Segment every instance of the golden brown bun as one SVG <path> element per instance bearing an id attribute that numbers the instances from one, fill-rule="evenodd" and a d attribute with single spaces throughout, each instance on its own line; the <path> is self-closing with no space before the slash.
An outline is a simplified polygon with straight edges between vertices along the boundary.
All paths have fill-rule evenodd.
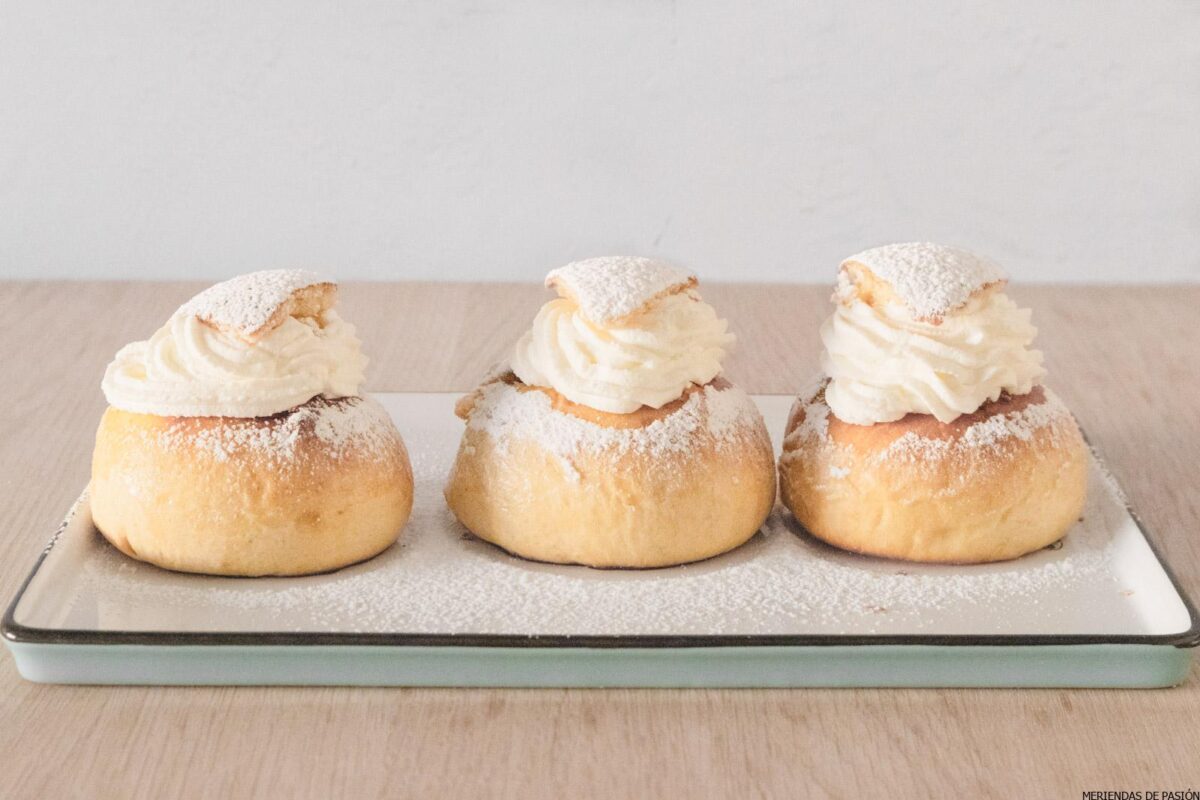
<path id="1" fill-rule="evenodd" d="M 1087 451 L 1074 419 L 1057 398 L 1039 386 L 1023 396 L 1005 396 L 945 425 L 929 415 L 910 414 L 898 421 L 865 426 L 843 423 L 827 408 L 823 385 L 811 399 L 798 401 L 789 419 L 780 468 L 781 500 L 811 534 L 837 547 L 862 553 L 922 562 L 973 563 L 1011 559 L 1044 547 L 1061 538 L 1081 514 L 1086 491 Z"/>
<path id="2" fill-rule="evenodd" d="M 103 535 L 126 555 L 173 570 L 224 575 L 298 575 L 332 570 L 376 556 L 394 542 L 409 516 L 413 498 L 412 472 L 403 442 L 385 411 L 374 401 L 365 398 L 315 399 L 296 409 L 266 418 L 162 417 L 108 408 L 100 422 L 93 459 L 90 499 L 93 520 Z"/>
<path id="3" fill-rule="evenodd" d="M 444 494 L 455 516 L 474 534 L 520 556 L 541 561 L 605 567 L 659 567 L 701 560 L 735 548 L 753 536 L 767 518 L 775 499 L 773 452 L 761 416 L 745 394 L 720 378 L 705 387 L 692 387 L 678 400 L 658 410 L 644 407 L 630 414 L 612 414 L 574 404 L 551 389 L 526 386 L 509 374 L 463 399 L 458 412 L 469 422 Z"/>

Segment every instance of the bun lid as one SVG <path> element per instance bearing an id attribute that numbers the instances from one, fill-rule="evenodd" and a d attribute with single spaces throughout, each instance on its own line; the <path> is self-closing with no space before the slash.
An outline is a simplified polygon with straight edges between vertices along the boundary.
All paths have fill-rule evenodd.
<path id="1" fill-rule="evenodd" d="M 867 250 L 846 259 L 840 265 L 839 296 L 852 295 L 873 306 L 895 299 L 905 305 L 915 319 L 935 323 L 967 304 L 975 295 L 1004 285 L 1007 277 L 995 262 L 962 249 L 926 242 L 914 242 L 887 245 Z"/>
<path id="2" fill-rule="evenodd" d="M 336 301 L 336 283 L 313 272 L 302 270 L 267 270 L 245 274 L 217 284 L 199 293 L 180 308 L 178 313 L 189 314 L 210 326 L 253 344 L 279 326 L 290 317 L 316 317 L 333 307 Z"/>
<path id="3" fill-rule="evenodd" d="M 610 256 L 577 261 L 552 271 L 546 277 L 545 284 L 561 296 L 574 302 L 584 317 L 595 323 L 604 324 L 619 322 L 638 313 L 662 297 L 684 291 L 697 285 L 695 275 L 663 261 L 642 257 Z"/>

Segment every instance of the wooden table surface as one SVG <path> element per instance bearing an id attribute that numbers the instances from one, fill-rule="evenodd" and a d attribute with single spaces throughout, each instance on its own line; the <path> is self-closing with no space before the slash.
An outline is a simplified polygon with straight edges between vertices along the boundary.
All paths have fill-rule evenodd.
<path id="1" fill-rule="evenodd" d="M 0 797 L 246 797 L 486 796 L 524 797 L 879 796 L 1079 797 L 1084 790 L 1200 789 L 1200 686 L 1196 666 L 1184 686 L 1167 690 L 487 690 L 320 688 L 122 688 L 43 686 L 21 681 L 6 649 L 0 649 Z M 1011 290 L 1018 301 L 1033 307 L 1053 387 L 1069 402 L 1127 490 L 1188 592 L 1200 597 L 1200 503 L 1196 475 L 1200 441 L 1200 287 L 1022 287 Z M 0 416 L 0 598 L 6 604 L 87 476 L 93 431 L 104 404 L 98 385 L 105 365 L 121 344 L 149 335 L 197 285 L 131 283 L 0 283 L 0 334 L 7 399 Z M 507 350 L 546 296 L 534 285 L 358 284 L 343 287 L 342 314 L 356 324 L 372 359 L 367 388 L 374 390 L 466 390 Z M 740 337 L 727 374 L 752 392 L 796 391 L 816 369 L 819 322 L 828 309 L 826 287 L 715 285 L 704 290 Z"/>

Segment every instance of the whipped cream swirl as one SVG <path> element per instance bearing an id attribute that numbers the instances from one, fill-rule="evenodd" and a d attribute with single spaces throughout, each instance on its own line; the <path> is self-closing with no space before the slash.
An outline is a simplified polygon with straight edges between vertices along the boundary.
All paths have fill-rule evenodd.
<path id="1" fill-rule="evenodd" d="M 602 325 L 588 319 L 573 300 L 561 298 L 547 302 L 539 312 L 531 328 L 517 344 L 511 358 L 511 369 L 525 384 L 551 387 L 570 401 L 609 413 L 631 413 L 644 405 L 657 409 L 679 398 L 690 384 L 706 384 L 719 374 L 722 360 L 735 337 L 727 331 L 727 323 L 693 290 L 667 295 L 621 324 Z"/>
<path id="2" fill-rule="evenodd" d="M 1029 348 L 1037 333 L 1029 310 L 1020 308 L 1001 291 L 984 291 L 972 298 L 965 306 L 935 324 L 916 320 L 905 306 L 891 302 L 877 309 L 856 298 L 845 296 L 822 326 L 820 334 L 825 347 L 821 365 L 830 379 L 825 396 L 830 409 L 844 422 L 865 425 L 896 420 L 910 413 L 930 414 L 944 424 L 977 410 L 986 402 L 996 400 L 1003 391 L 1019 395 L 1029 392 L 1044 374 L 1041 352 Z"/>
<path id="3" fill-rule="evenodd" d="M 197 317 L 181 309 L 147 341 L 132 343 L 121 349 L 107 369 L 101 386 L 110 405 L 124 410 L 162 416 L 208 416 L 253 417 L 270 416 L 303 404 L 318 395 L 333 398 L 358 395 L 367 362 L 353 328 L 330 309 L 315 317 L 290 317 L 253 344 L 201 322 Z"/>

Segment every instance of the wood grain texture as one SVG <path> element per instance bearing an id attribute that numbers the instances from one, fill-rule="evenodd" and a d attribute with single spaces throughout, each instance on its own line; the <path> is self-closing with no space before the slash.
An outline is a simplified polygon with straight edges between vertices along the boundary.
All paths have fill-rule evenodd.
<path id="1" fill-rule="evenodd" d="M 0 795 L 7 798 L 224 796 L 296 797 L 869 796 L 1079 797 L 1084 789 L 1200 788 L 1200 687 L 1196 667 L 1184 687 L 1158 691 L 962 690 L 430 690 L 318 688 L 105 688 L 40 686 L 21 681 L 6 650 L 0 652 Z M 1122 482 L 1190 593 L 1200 596 L 1200 502 L 1197 498 L 1196 454 L 1200 452 L 1200 348 L 1194 335 L 1200 316 L 1200 287 L 1110 288 L 1017 287 L 1012 294 L 1034 308 L 1053 385 L 1071 406 Z M 92 435 L 104 403 L 97 386 L 105 364 L 121 344 L 147 335 L 198 287 L 184 284 L 0 283 L 0 331 L 7 399 L 0 416 L 0 596 L 6 603 L 86 477 Z M 394 284 L 344 286 L 343 315 L 356 323 L 370 355 L 369 388 L 376 390 L 466 390 L 504 353 L 546 296 L 538 286 Z M 716 285 L 704 290 L 740 336 L 728 375 L 753 392 L 791 392 L 816 371 L 819 321 L 827 311 L 827 287 Z"/>

